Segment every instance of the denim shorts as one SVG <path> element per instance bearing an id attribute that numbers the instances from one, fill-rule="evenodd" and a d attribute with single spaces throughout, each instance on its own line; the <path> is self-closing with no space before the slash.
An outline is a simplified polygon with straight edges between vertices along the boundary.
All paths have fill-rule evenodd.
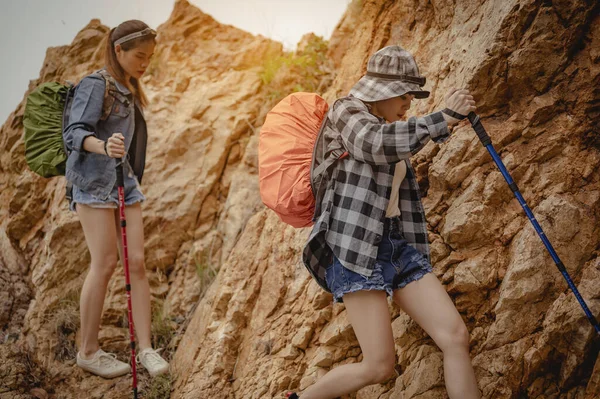
<path id="1" fill-rule="evenodd" d="M 432 272 L 432 266 L 425 256 L 408 244 L 401 232 L 399 217 L 385 219 L 382 239 L 378 249 L 377 258 L 372 275 L 368 277 L 345 268 L 335 256 L 333 262 L 326 270 L 326 279 L 327 285 L 334 297 L 334 302 L 342 302 L 343 294 L 365 290 L 378 290 L 385 291 L 390 297 L 394 290 L 402 288 L 411 282 L 418 280 L 428 273 Z"/>
<path id="2" fill-rule="evenodd" d="M 116 183 L 109 197 L 105 200 L 100 199 L 82 190 L 78 186 L 73 186 L 72 199 L 69 206 L 71 211 L 76 211 L 76 204 L 79 203 L 94 208 L 110 208 L 114 209 L 118 208 L 118 188 Z M 145 201 L 146 199 L 142 192 L 139 184 L 136 178 L 133 177 L 134 180 L 132 184 L 126 180 L 125 187 L 125 204 L 127 207 L 136 203 Z"/>

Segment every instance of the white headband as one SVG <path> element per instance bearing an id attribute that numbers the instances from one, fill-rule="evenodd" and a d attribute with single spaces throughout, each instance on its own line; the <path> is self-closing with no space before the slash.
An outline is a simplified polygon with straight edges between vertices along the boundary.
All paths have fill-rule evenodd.
<path id="1" fill-rule="evenodd" d="M 150 28 L 145 28 L 143 30 L 129 34 L 115 41 L 114 44 L 115 46 L 137 38 L 140 37 L 148 35 L 156 35 L 156 31 Z"/>

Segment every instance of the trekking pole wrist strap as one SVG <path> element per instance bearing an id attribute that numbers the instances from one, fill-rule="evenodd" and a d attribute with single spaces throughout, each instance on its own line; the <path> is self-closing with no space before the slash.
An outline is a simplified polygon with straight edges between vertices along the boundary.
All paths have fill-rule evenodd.
<path id="1" fill-rule="evenodd" d="M 442 112 L 456 119 L 461 120 L 462 120 L 468 117 L 466 116 L 456 112 L 448 108 L 446 108 L 442 110 Z"/>

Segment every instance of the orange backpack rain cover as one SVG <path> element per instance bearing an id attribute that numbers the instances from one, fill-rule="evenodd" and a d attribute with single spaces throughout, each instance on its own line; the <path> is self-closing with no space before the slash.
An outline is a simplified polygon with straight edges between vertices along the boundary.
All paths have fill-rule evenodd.
<path id="1" fill-rule="evenodd" d="M 328 103 L 317 94 L 300 92 L 289 95 L 276 105 L 267 115 L 259 137 L 259 181 L 261 198 L 264 204 L 278 214 L 282 221 L 295 227 L 306 227 L 312 225 L 315 201 L 311 186 L 310 175 L 311 165 L 315 143 L 328 109 Z"/>

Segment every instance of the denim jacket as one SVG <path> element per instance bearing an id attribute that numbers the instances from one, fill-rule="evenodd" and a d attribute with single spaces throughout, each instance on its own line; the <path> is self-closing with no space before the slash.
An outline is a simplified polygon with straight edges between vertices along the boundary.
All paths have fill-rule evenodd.
<path id="1" fill-rule="evenodd" d="M 108 198 L 116 182 L 115 159 L 111 158 L 104 154 L 91 153 L 83 149 L 83 142 L 89 136 L 94 136 L 106 142 L 114 133 L 121 132 L 125 139 L 125 151 L 128 152 L 135 132 L 135 100 L 130 90 L 116 81 L 117 93 L 113 93 L 114 103 L 109 115 L 105 120 L 101 121 L 106 84 L 105 80 L 98 71 L 82 79 L 75 90 L 68 119 L 68 124 L 63 133 L 64 142 L 69 152 L 66 167 L 66 179 L 72 184 L 92 195 L 103 200 Z M 144 123 L 142 132 L 144 136 L 142 140 L 137 140 L 143 147 L 143 153 L 145 158 L 146 144 L 146 127 Z M 126 165 L 131 171 L 131 167 L 127 161 Z M 142 176 L 137 176 L 140 181 Z"/>

